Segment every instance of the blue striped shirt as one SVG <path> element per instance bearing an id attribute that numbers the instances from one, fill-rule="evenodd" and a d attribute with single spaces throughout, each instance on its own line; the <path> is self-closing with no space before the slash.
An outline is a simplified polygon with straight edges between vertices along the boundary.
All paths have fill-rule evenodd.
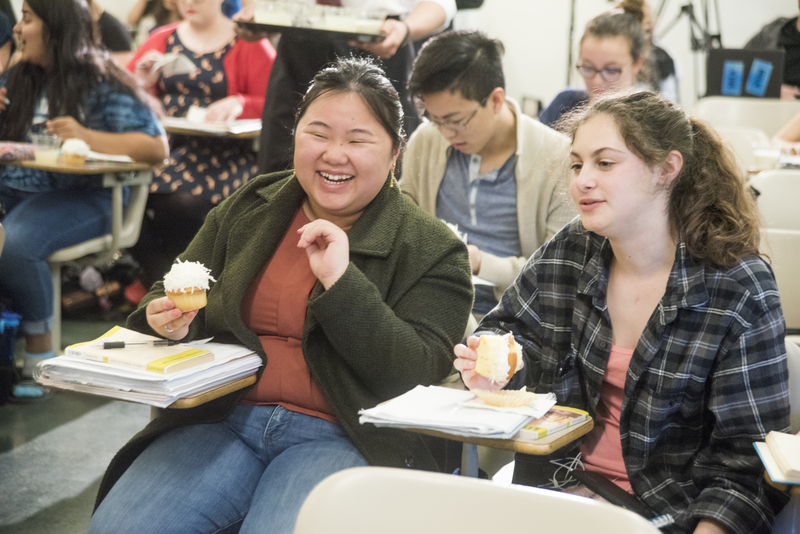
<path id="1" fill-rule="evenodd" d="M 501 167 L 480 175 L 481 156 L 471 155 L 450 148 L 444 177 L 438 192 L 436 204 L 436 217 L 457 225 L 460 232 L 467 234 L 467 242 L 476 246 L 481 250 L 500 257 L 522 256 L 517 213 L 517 187 L 515 173 L 516 155 L 511 155 Z M 476 290 L 473 312 L 484 315 L 498 303 L 490 286 L 478 285 Z"/>

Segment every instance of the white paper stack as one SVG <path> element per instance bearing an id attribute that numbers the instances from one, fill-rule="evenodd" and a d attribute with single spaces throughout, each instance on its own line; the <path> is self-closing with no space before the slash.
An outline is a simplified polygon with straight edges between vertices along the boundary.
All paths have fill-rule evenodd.
<path id="1" fill-rule="evenodd" d="M 133 369 L 109 363 L 93 361 L 71 356 L 61 356 L 46 360 L 37 367 L 34 377 L 43 385 L 147 404 L 162 408 L 168 406 L 180 398 L 193 397 L 234 381 L 254 374 L 262 363 L 261 358 L 247 347 L 227 344 L 196 342 L 184 345 L 206 349 L 214 354 L 214 361 L 170 374 L 165 374 Z"/>
<path id="2" fill-rule="evenodd" d="M 209 122 L 190 120 L 189 118 L 173 117 L 165 117 L 161 119 L 162 125 L 166 128 L 180 129 L 200 133 L 222 135 L 229 134 L 233 135 L 238 134 L 242 134 L 260 131 L 262 126 L 262 119 L 241 119 L 228 122 Z"/>
<path id="3" fill-rule="evenodd" d="M 422 428 L 463 436 L 510 439 L 529 421 L 535 417 L 541 417 L 555 402 L 554 395 L 539 395 L 533 405 L 523 408 L 491 408 L 474 401 L 475 395 L 469 391 L 433 386 L 417 386 L 413 390 L 373 408 L 360 411 L 360 424 L 370 423 L 383 427 L 406 428 Z"/>

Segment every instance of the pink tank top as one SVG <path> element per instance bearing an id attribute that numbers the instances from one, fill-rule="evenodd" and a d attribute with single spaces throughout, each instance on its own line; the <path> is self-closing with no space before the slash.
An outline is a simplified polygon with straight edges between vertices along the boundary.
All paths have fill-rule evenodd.
<path id="1" fill-rule="evenodd" d="M 632 493 L 622 455 L 620 432 L 620 417 L 627 371 L 634 351 L 617 347 L 612 345 L 608 363 L 595 416 L 595 425 L 580 448 L 582 461 L 586 470 L 603 474 L 623 489 Z"/>

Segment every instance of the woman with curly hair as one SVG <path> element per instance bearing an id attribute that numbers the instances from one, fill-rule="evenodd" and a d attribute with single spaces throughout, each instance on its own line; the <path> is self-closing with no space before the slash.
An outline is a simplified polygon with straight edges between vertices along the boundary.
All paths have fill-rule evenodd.
<path id="1" fill-rule="evenodd" d="M 524 349 L 524 368 L 505 383 L 493 384 L 475 373 L 477 336 L 456 347 L 456 367 L 469 388 L 534 387 L 540 392 L 554 391 L 560 404 L 588 410 L 596 426 L 576 447 L 586 471 L 627 491 L 647 516 L 672 516 L 672 531 L 703 533 L 769 533 L 775 507 L 786 500 L 766 483 L 753 442 L 762 441 L 769 431 L 786 431 L 789 426 L 788 376 L 784 340 L 785 325 L 773 272 L 759 253 L 760 234 L 758 211 L 730 152 L 712 129 L 654 93 L 644 92 L 627 96 L 602 97 L 569 123 L 572 168 L 571 193 L 580 215 L 537 251 L 495 309 L 483 319 L 476 334 L 512 332 Z M 592 490 L 583 487 L 572 491 L 592 497 Z"/>

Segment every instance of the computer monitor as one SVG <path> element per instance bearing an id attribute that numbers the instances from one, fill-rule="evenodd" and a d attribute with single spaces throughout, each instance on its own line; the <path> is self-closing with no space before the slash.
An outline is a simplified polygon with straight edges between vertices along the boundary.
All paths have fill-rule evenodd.
<path id="1" fill-rule="evenodd" d="M 780 89 L 783 77 L 785 50 L 710 49 L 708 57 L 707 68 L 707 96 L 733 96 L 771 98 L 780 98 Z"/>

